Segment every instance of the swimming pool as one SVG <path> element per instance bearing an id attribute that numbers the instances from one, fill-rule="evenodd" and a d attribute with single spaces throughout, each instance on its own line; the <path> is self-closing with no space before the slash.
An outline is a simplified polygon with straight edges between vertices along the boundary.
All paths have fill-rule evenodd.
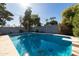
<path id="1" fill-rule="evenodd" d="M 10 36 L 12 41 L 18 52 L 20 56 L 24 56 L 27 52 L 29 55 L 30 56 L 70 56 L 72 53 L 72 42 L 65 40 L 62 39 L 64 38 L 65 39 L 69 39 L 70 41 L 70 38 L 69 37 L 61 36 L 53 35 L 49 34 L 45 34 L 31 33 L 23 33 L 23 34 L 12 36 Z"/>

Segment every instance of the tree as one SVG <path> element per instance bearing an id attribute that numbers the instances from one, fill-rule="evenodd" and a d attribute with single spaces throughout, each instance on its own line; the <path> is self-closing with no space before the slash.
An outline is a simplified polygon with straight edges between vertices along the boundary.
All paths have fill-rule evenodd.
<path id="1" fill-rule="evenodd" d="M 26 29 L 28 30 L 26 31 L 30 31 L 30 29 L 34 26 L 32 25 L 37 26 L 41 26 L 40 19 L 41 18 L 37 15 L 31 14 L 32 12 L 31 8 L 27 8 L 25 12 L 25 14 L 22 20 L 20 21 L 21 23 L 25 28 Z"/>
<path id="2" fill-rule="evenodd" d="M 53 25 L 57 25 L 59 23 L 55 20 L 53 20 L 57 18 L 55 17 L 51 17 L 50 19 L 46 19 L 46 23 L 45 26 L 49 24 Z M 49 22 L 47 21 L 50 20 Z"/>
<path id="3" fill-rule="evenodd" d="M 65 10 L 62 14 L 62 19 L 63 17 L 61 24 L 62 25 L 64 29 L 63 32 L 67 34 L 67 33 L 71 33 L 67 35 L 70 35 L 79 36 L 78 32 L 79 34 L 79 4 L 74 4 L 76 5 L 73 5 Z M 70 30 L 66 30 L 65 27 L 69 29 Z M 66 26 L 63 26 L 64 25 Z M 62 28 L 61 27 L 61 29 L 62 29 Z M 64 32 L 65 31 L 67 32 Z"/>
<path id="4" fill-rule="evenodd" d="M 57 25 L 58 24 L 56 20 L 55 21 L 56 17 L 50 17 L 50 21 L 51 19 L 50 24 L 53 25 Z"/>
<path id="5" fill-rule="evenodd" d="M 73 30 L 72 32 L 73 27 L 72 22 L 73 22 L 73 18 L 76 13 L 76 9 L 77 10 L 75 7 L 77 6 L 73 5 L 72 6 L 66 9 L 62 12 L 62 20 L 61 24 L 60 28 L 61 26 L 61 31 L 64 33 L 62 34 L 73 35 Z M 64 29 L 63 30 L 63 28 L 64 28 Z"/>
<path id="6" fill-rule="evenodd" d="M 60 33 L 62 34 L 69 35 L 73 35 L 72 29 L 73 27 L 72 23 L 67 19 L 69 18 L 63 18 L 63 19 L 59 27 L 60 27 Z"/>
<path id="7" fill-rule="evenodd" d="M 78 36 L 79 38 L 79 4 L 75 5 L 76 12 L 73 18 L 73 23 L 72 21 L 73 29 L 73 34 L 74 36 Z"/>
<path id="8" fill-rule="evenodd" d="M 25 14 L 23 18 L 21 23 L 25 28 L 26 29 L 28 30 L 26 31 L 30 31 L 31 23 L 31 11 L 32 13 L 31 8 L 27 8 L 25 12 Z"/>
<path id="9" fill-rule="evenodd" d="M 53 20 L 49 22 L 51 23 L 49 24 L 53 25 L 57 25 L 59 23 L 55 20 Z"/>
<path id="10" fill-rule="evenodd" d="M 73 24 L 72 22 L 73 26 L 73 35 L 75 36 L 79 36 L 79 10 L 74 17 L 73 20 Z"/>
<path id="11" fill-rule="evenodd" d="M 13 20 L 12 16 L 15 16 L 13 14 L 6 9 L 6 4 L 4 3 L 0 3 L 0 25 L 5 25 L 6 23 L 6 21 L 10 21 Z"/>
<path id="12" fill-rule="evenodd" d="M 32 21 L 33 19 L 33 24 L 35 27 L 40 26 L 41 26 L 40 17 L 36 14 L 32 14 L 31 17 Z"/>

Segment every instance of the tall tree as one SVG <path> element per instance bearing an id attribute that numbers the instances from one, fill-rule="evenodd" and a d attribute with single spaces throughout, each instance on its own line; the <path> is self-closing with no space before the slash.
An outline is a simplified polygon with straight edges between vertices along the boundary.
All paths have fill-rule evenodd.
<path id="1" fill-rule="evenodd" d="M 55 25 L 59 23 L 55 20 L 57 18 L 55 17 L 50 17 L 50 21 L 51 19 L 50 23 L 51 25 Z"/>
<path id="2" fill-rule="evenodd" d="M 12 16 L 14 16 L 12 13 L 7 10 L 6 5 L 5 3 L 0 3 L 0 25 L 5 25 L 6 24 L 6 20 L 7 21 L 13 20 Z"/>
<path id="3" fill-rule="evenodd" d="M 53 25 L 57 25 L 58 23 L 55 19 L 57 18 L 55 17 L 50 17 L 50 19 L 46 19 L 46 23 L 45 26 L 49 24 Z M 50 20 L 49 22 L 47 21 Z"/>
<path id="4" fill-rule="evenodd" d="M 37 15 L 31 14 L 32 12 L 31 8 L 27 8 L 25 12 L 25 14 L 21 22 L 21 23 L 25 28 L 26 29 L 28 30 L 26 31 L 30 31 L 30 29 L 34 26 L 32 25 L 37 26 L 41 26 L 40 19 L 41 18 Z"/>
<path id="5" fill-rule="evenodd" d="M 70 35 L 79 36 L 78 32 L 79 34 L 79 27 L 78 26 L 79 22 L 79 18 L 78 20 L 79 16 L 78 17 L 79 13 L 79 4 L 74 4 L 76 5 L 73 5 L 65 10 L 64 11 L 62 14 L 62 20 L 61 24 L 64 29 L 63 31 L 64 33 Z M 65 29 L 66 27 L 68 30 Z M 63 26 L 64 25 L 66 26 Z M 61 27 L 61 29 L 62 29 L 62 28 Z M 65 31 L 67 32 L 64 32 Z"/>
<path id="6" fill-rule="evenodd" d="M 26 9 L 25 14 L 23 18 L 22 24 L 25 28 L 26 29 L 28 30 L 26 31 L 30 31 L 31 23 L 31 13 L 32 11 L 30 7 Z"/>
<path id="7" fill-rule="evenodd" d="M 59 23 L 55 20 L 51 20 L 50 23 L 52 25 L 57 25 Z"/>
<path id="8" fill-rule="evenodd" d="M 63 11 L 62 13 L 62 17 L 61 26 L 60 25 L 61 29 L 62 32 L 64 33 L 62 34 L 73 35 L 73 30 L 72 32 L 73 27 L 72 23 L 74 15 L 75 15 L 76 11 L 75 7 L 74 6 L 73 4 L 72 6 L 71 6 Z"/>
<path id="9" fill-rule="evenodd" d="M 72 25 L 73 25 L 73 34 L 74 36 L 78 36 L 79 37 L 79 8 L 78 9 L 77 13 L 75 15 L 73 19 L 73 22 Z M 79 6 L 78 6 L 79 7 Z"/>
<path id="10" fill-rule="evenodd" d="M 40 26 L 41 26 L 40 17 L 36 14 L 32 14 L 31 17 L 32 21 L 33 19 L 33 24 L 35 27 Z"/>

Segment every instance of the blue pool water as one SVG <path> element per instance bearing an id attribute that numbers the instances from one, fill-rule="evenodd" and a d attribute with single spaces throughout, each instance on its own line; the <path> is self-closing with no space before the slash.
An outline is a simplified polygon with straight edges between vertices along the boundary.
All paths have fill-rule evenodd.
<path id="1" fill-rule="evenodd" d="M 65 39 L 69 39 L 70 41 L 70 38 L 69 37 L 61 36 L 47 34 L 43 34 L 31 33 L 25 33 L 18 35 L 14 36 L 10 36 L 12 41 L 13 41 L 13 43 L 16 48 L 18 52 L 21 56 L 25 55 L 27 53 L 31 56 L 70 56 L 72 53 L 72 42 L 65 40 L 62 39 L 64 38 Z"/>

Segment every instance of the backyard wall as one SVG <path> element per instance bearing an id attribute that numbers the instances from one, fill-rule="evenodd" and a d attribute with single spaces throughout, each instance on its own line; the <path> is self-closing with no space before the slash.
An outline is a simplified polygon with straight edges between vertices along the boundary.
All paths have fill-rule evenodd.
<path id="1" fill-rule="evenodd" d="M 0 27 L 0 33 L 5 34 L 11 34 L 11 33 L 15 34 L 20 32 L 20 30 L 24 30 L 22 31 L 26 30 L 22 27 Z"/>
<path id="2" fill-rule="evenodd" d="M 32 31 L 37 31 L 38 30 L 40 32 L 52 33 L 57 34 L 59 33 L 59 30 L 58 25 L 47 25 L 49 26 L 44 26 L 36 27 L 32 28 Z"/>
<path id="3" fill-rule="evenodd" d="M 43 33 L 49 33 L 58 34 L 59 32 L 59 30 L 58 25 L 50 25 L 46 26 L 43 26 L 31 28 L 31 32 L 36 32 L 37 31 Z M 24 32 L 28 31 L 23 28 L 25 27 L 0 27 L 0 33 L 5 34 L 15 34 L 20 33 L 20 30 L 23 30 Z"/>

